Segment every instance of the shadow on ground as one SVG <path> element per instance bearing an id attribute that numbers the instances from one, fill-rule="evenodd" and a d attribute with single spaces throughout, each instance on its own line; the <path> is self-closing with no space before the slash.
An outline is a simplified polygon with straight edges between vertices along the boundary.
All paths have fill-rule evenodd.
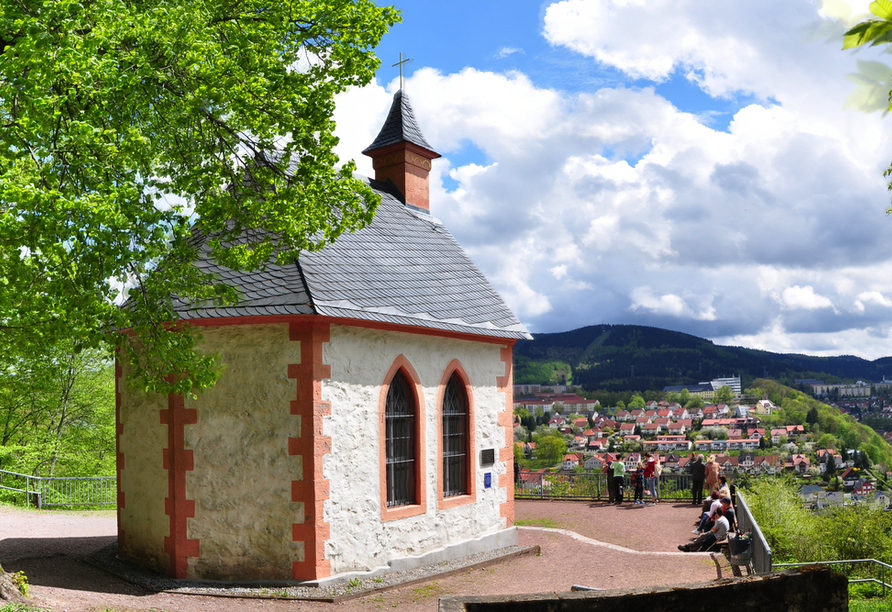
<path id="1" fill-rule="evenodd" d="M 77 538 L 7 538 L 0 541 L 0 562 L 7 572 L 24 572 L 30 584 L 41 586 L 73 590 L 87 590 L 104 593 L 131 595 L 149 595 L 151 592 L 126 582 L 85 562 L 82 557 L 92 552 L 114 544 L 117 540 L 116 536 L 101 536 Z"/>

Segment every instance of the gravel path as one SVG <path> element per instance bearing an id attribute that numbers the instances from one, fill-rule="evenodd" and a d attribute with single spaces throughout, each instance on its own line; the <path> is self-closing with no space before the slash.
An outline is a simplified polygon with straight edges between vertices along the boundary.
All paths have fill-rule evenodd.
<path id="1" fill-rule="evenodd" d="M 432 576 L 426 581 L 337 603 L 220 597 L 156 592 L 136 586 L 85 562 L 84 558 L 115 544 L 116 520 L 113 512 L 86 513 L 24 510 L 0 506 L 0 562 L 7 571 L 24 571 L 31 582 L 33 603 L 49 609 L 76 612 L 112 609 L 130 611 L 159 610 L 174 612 L 271 610 L 346 611 L 396 607 L 408 612 L 433 612 L 440 596 L 513 594 L 568 590 L 575 584 L 610 589 L 687 583 L 716 579 L 716 566 L 707 554 L 679 554 L 675 545 L 690 541 L 692 525 L 696 512 L 692 505 L 610 506 L 602 503 L 517 501 L 516 518 L 521 524 L 519 538 L 521 547 L 540 546 L 540 555 L 522 555 L 482 569 L 469 569 L 450 576 Z"/>

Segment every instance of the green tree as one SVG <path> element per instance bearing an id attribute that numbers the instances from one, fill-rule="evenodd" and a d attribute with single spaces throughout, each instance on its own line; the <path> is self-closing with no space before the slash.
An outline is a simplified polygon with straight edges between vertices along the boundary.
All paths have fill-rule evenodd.
<path id="1" fill-rule="evenodd" d="M 831 449 L 835 448 L 836 444 L 836 439 L 833 435 L 825 433 L 821 435 L 817 442 L 817 448 L 822 449 Z"/>
<path id="2" fill-rule="evenodd" d="M 549 464 L 556 464 L 562 460 L 567 451 L 567 443 L 561 434 L 555 431 L 552 434 L 547 432 L 533 436 L 536 443 L 536 454 L 538 459 L 546 461 Z"/>
<path id="3" fill-rule="evenodd" d="M 830 454 L 827 459 L 825 472 L 824 472 L 826 476 L 825 480 L 828 480 L 836 474 L 838 468 L 834 455 Z"/>
<path id="4" fill-rule="evenodd" d="M 525 457 L 523 449 L 521 445 L 517 445 L 515 444 L 513 448 L 513 454 L 515 463 L 519 466 L 523 466 L 526 462 L 526 457 Z"/>
<path id="5" fill-rule="evenodd" d="M 857 452 L 856 451 L 855 467 L 866 470 L 870 469 L 870 462 L 867 453 L 862 450 Z"/>
<path id="6" fill-rule="evenodd" d="M 197 218 L 218 263 L 237 269 L 261 267 L 272 259 L 289 262 L 302 250 L 315 250 L 370 221 L 379 200 L 367 185 L 354 178 L 352 162 L 337 168 L 333 116 L 335 93 L 370 82 L 379 63 L 372 50 L 399 16 L 393 8 L 377 7 L 372 0 L 235 0 L 231 1 L 21 0 L 0 6 L 0 220 L 0 275 L 6 288 L 0 295 L 3 338 L 5 344 L 41 343 L 73 335 L 91 347 L 112 336 L 110 328 L 131 328 L 142 342 L 124 347 L 141 386 L 159 391 L 187 392 L 215 382 L 212 358 L 196 354 L 192 329 L 176 324 L 170 295 L 212 304 L 233 300 L 234 292 L 190 265 L 195 252 L 187 239 Z M 119 310 L 114 303 L 123 281 L 133 284 L 129 308 Z M 235 242 L 247 227 L 260 229 L 252 242 Z M 158 348 L 135 351 L 132 345 Z"/>
<path id="7" fill-rule="evenodd" d="M 634 409 L 644 409 L 646 405 L 644 398 L 639 394 L 634 394 L 631 398 L 628 407 Z"/>
<path id="8" fill-rule="evenodd" d="M 69 342 L 52 348 L 49 353 L 16 355 L 15 364 L 6 366 L 0 373 L 0 465 L 7 470 L 36 475 L 88 476 L 113 474 L 115 462 L 114 441 L 114 380 L 112 360 L 109 355 L 93 349 L 78 350 L 76 346 Z"/>
<path id="9" fill-rule="evenodd" d="M 818 411 L 816 407 L 812 406 L 812 407 L 808 412 L 806 416 L 806 423 L 810 425 L 814 425 L 818 423 L 819 417 Z"/>
<path id="10" fill-rule="evenodd" d="M 730 386 L 724 385 L 715 392 L 714 397 L 714 402 L 717 404 L 726 404 L 730 403 L 733 399 L 733 392 Z"/>
<path id="11" fill-rule="evenodd" d="M 699 395 L 695 395 L 690 397 L 690 398 L 684 405 L 685 409 L 696 408 L 702 408 L 704 404 L 703 398 Z"/>

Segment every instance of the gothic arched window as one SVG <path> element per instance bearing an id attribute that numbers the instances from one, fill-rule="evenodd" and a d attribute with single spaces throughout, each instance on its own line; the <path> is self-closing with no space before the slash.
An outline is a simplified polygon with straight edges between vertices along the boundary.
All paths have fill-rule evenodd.
<path id="1" fill-rule="evenodd" d="M 417 451 L 417 410 L 414 393 L 404 373 L 399 369 L 390 382 L 385 405 L 385 426 L 387 507 L 418 504 L 416 489 Z"/>
<path id="2" fill-rule="evenodd" d="M 442 412 L 442 447 L 443 497 L 466 495 L 469 491 L 468 484 L 469 472 L 468 468 L 469 454 L 469 406 L 464 384 L 457 373 L 453 372 L 444 390 Z"/>

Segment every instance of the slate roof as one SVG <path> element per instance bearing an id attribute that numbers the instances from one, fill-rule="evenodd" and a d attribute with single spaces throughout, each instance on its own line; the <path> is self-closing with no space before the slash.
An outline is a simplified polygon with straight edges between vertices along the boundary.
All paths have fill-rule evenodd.
<path id="1" fill-rule="evenodd" d="M 407 94 L 399 90 L 395 95 L 387 118 L 378 135 L 371 145 L 364 150 L 364 154 L 396 143 L 408 142 L 424 148 L 431 152 L 435 152 L 431 145 L 427 143 L 417 123 Z"/>
<path id="2" fill-rule="evenodd" d="M 182 320 L 202 320 L 220 318 L 286 315 L 320 315 L 426 328 L 500 338 L 532 339 L 527 331 L 440 221 L 425 212 L 404 206 L 385 184 L 366 178 L 371 187 L 381 195 L 381 203 L 371 224 L 355 233 L 342 235 L 332 244 L 317 252 L 302 252 L 297 262 L 286 265 L 269 264 L 263 271 L 237 272 L 214 263 L 203 235 L 196 233 L 193 240 L 199 250 L 198 267 L 214 274 L 223 282 L 235 288 L 241 298 L 233 306 L 215 307 L 176 301 L 175 309 Z"/>

